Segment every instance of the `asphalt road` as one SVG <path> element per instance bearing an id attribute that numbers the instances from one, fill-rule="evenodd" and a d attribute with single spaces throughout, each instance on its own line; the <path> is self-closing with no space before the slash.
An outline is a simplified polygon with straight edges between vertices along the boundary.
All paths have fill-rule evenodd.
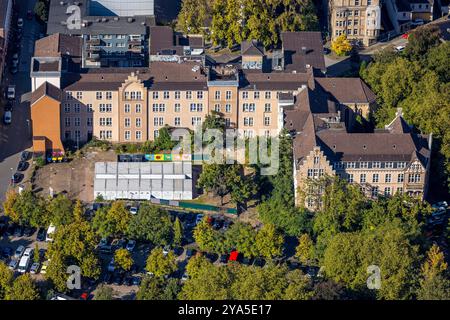
<path id="1" fill-rule="evenodd" d="M 32 21 L 27 19 L 26 16 L 28 9 L 33 11 L 36 0 L 16 0 L 17 15 L 24 19 L 19 60 L 19 71 L 16 75 L 12 75 L 8 69 L 9 59 L 4 73 L 3 86 L 6 87 L 11 84 L 16 84 L 16 100 L 14 104 L 12 115 L 12 125 L 5 126 L 1 120 L 0 127 L 0 201 L 4 201 L 4 196 L 9 186 L 10 180 L 12 175 L 16 170 L 20 157 L 20 153 L 32 146 L 31 137 L 30 106 L 28 102 L 20 103 L 22 94 L 28 93 L 31 89 L 30 72 L 31 57 L 34 51 L 34 43 L 41 32 L 42 27 L 34 18 Z M 17 25 L 16 19 L 12 23 L 13 33 Z M 15 46 L 14 39 L 9 46 Z M 0 110 L 0 115 L 3 116 L 4 110 Z"/>

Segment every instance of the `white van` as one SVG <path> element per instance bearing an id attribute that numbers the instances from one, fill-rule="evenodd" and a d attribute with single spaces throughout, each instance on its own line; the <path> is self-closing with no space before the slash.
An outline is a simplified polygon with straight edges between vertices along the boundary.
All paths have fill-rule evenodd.
<path id="1" fill-rule="evenodd" d="M 52 236 L 55 231 L 56 231 L 56 227 L 52 224 L 51 224 L 48 229 L 46 235 L 46 242 L 52 242 L 53 240 Z"/>
<path id="2" fill-rule="evenodd" d="M 32 260 L 33 252 L 33 248 L 27 248 L 24 253 L 19 263 L 18 272 L 23 273 L 27 272 L 28 269 Z"/>

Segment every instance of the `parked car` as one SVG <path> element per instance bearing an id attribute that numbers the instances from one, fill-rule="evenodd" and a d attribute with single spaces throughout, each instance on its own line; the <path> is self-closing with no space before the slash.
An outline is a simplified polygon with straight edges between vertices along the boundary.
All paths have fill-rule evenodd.
<path id="1" fill-rule="evenodd" d="M 46 274 L 48 266 L 50 262 L 50 258 L 49 260 L 44 261 L 42 265 L 40 273 L 42 274 Z"/>
<path id="2" fill-rule="evenodd" d="M 213 224 L 213 228 L 216 230 L 218 230 L 222 227 L 223 223 L 223 220 L 217 219 L 216 219 Z"/>
<path id="3" fill-rule="evenodd" d="M 46 237 L 45 241 L 48 242 L 53 242 L 53 234 L 54 234 L 56 230 L 56 226 L 55 226 L 52 224 L 51 223 L 46 232 Z"/>
<path id="4" fill-rule="evenodd" d="M 28 10 L 27 13 L 27 18 L 28 20 L 32 20 L 34 16 L 34 14 L 32 10 Z"/>
<path id="5" fill-rule="evenodd" d="M 137 276 L 134 276 L 132 279 L 132 284 L 136 286 L 139 286 L 141 282 L 141 277 Z"/>
<path id="6" fill-rule="evenodd" d="M 123 279 L 123 285 L 130 286 L 132 285 L 132 282 L 133 278 L 129 275 L 127 273 Z"/>
<path id="7" fill-rule="evenodd" d="M 21 273 L 25 273 L 27 272 L 31 262 L 31 259 L 33 255 L 33 248 L 26 248 L 19 262 L 18 271 Z"/>
<path id="8" fill-rule="evenodd" d="M 108 265 L 107 270 L 110 272 L 114 272 L 116 268 L 115 267 L 115 262 L 114 258 L 112 258 Z"/>
<path id="9" fill-rule="evenodd" d="M 134 240 L 129 240 L 126 246 L 126 249 L 131 252 L 133 252 L 135 248 L 136 244 L 136 241 Z"/>
<path id="10" fill-rule="evenodd" d="M 132 215 L 136 215 L 138 212 L 138 208 L 136 207 L 131 207 L 130 210 L 129 210 Z"/>
<path id="11" fill-rule="evenodd" d="M 411 23 L 412 26 L 419 26 L 424 24 L 424 20 L 422 19 L 417 19 L 412 22 Z"/>
<path id="12" fill-rule="evenodd" d="M 432 208 L 435 209 L 447 209 L 448 205 L 449 204 L 445 201 L 440 201 L 442 202 L 438 202 L 432 205 Z"/>
<path id="13" fill-rule="evenodd" d="M 12 177 L 11 181 L 13 185 L 14 184 L 17 184 L 21 182 L 23 180 L 24 176 L 23 174 L 16 172 Z"/>
<path id="14" fill-rule="evenodd" d="M 37 262 L 33 263 L 30 269 L 30 273 L 33 274 L 37 274 L 39 272 L 40 264 L 41 263 L 35 263 Z"/>
<path id="15" fill-rule="evenodd" d="M 191 257 L 195 254 L 196 251 L 193 249 L 187 249 L 186 252 L 186 257 L 190 258 Z"/>
<path id="16" fill-rule="evenodd" d="M 204 216 L 203 214 L 199 214 L 196 216 L 196 220 L 195 224 L 197 225 L 203 220 Z"/>
<path id="17" fill-rule="evenodd" d="M 17 226 L 14 231 L 14 237 L 22 237 L 23 235 L 23 228 L 21 226 Z"/>
<path id="18" fill-rule="evenodd" d="M 400 46 L 402 45 L 398 46 L 397 46 L 394 48 L 396 52 L 400 52 L 404 50 L 405 48 L 405 46 Z"/>
<path id="19" fill-rule="evenodd" d="M 28 151 L 23 151 L 21 154 L 21 161 L 28 161 L 31 157 L 32 153 Z"/>
<path id="20" fill-rule="evenodd" d="M 40 227 L 37 233 L 36 241 L 41 242 L 45 241 L 46 237 L 46 232 L 45 228 Z"/>
<path id="21" fill-rule="evenodd" d="M 113 276 L 113 284 L 118 285 L 122 285 L 123 279 L 123 277 L 121 273 L 119 272 L 115 272 Z"/>
<path id="22" fill-rule="evenodd" d="M 23 18 L 18 18 L 17 25 L 18 28 L 22 28 L 24 24 Z"/>
<path id="23" fill-rule="evenodd" d="M 111 243 L 112 249 L 115 250 L 122 249 L 126 247 L 127 241 L 126 239 L 114 239 Z"/>
<path id="24" fill-rule="evenodd" d="M 4 110 L 7 111 L 11 111 L 12 113 L 13 107 L 13 103 L 10 101 L 6 101 L 5 103 Z"/>
<path id="25" fill-rule="evenodd" d="M 3 116 L 3 120 L 4 124 L 8 125 L 12 123 L 12 112 L 10 111 L 5 111 L 4 115 Z"/>
<path id="26" fill-rule="evenodd" d="M 21 171 L 22 172 L 27 170 L 29 165 L 28 162 L 22 161 L 20 162 L 19 163 L 17 169 L 17 171 Z"/>
<path id="27" fill-rule="evenodd" d="M 164 256 L 168 255 L 171 249 L 170 246 L 166 245 L 163 249 L 163 254 Z"/>
<path id="28" fill-rule="evenodd" d="M 13 249 L 9 247 L 5 247 L 2 252 L 2 256 L 5 258 L 9 259 L 12 255 L 13 254 L 12 250 Z"/>
<path id="29" fill-rule="evenodd" d="M 228 259 L 228 255 L 224 254 L 222 254 L 219 259 L 219 262 L 222 263 L 227 263 Z"/>
<path id="30" fill-rule="evenodd" d="M 16 270 L 19 263 L 19 260 L 14 258 L 13 260 L 12 258 L 8 265 L 8 268 L 13 271 Z"/>
<path id="31" fill-rule="evenodd" d="M 39 250 L 39 254 L 38 252 L 40 259 L 43 259 L 45 257 L 46 249 L 42 248 L 40 249 Z"/>
<path id="32" fill-rule="evenodd" d="M 24 235 L 26 237 L 30 237 L 32 236 L 34 232 L 33 228 L 29 227 L 26 227 L 24 230 L 23 236 Z"/>
<path id="33" fill-rule="evenodd" d="M 181 278 L 182 283 L 183 282 L 188 280 L 188 278 L 189 278 L 187 273 L 184 273 Z"/>
<path id="34" fill-rule="evenodd" d="M 231 224 L 231 221 L 227 220 L 225 220 L 222 227 L 222 230 L 227 231 Z"/>

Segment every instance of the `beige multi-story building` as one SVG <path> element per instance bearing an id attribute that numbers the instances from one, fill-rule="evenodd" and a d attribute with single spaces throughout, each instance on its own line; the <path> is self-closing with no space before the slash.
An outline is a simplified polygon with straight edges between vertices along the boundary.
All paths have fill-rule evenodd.
<path id="1" fill-rule="evenodd" d="M 307 183 L 325 176 L 338 175 L 360 185 L 368 196 L 390 195 L 400 191 L 422 197 L 426 193 L 432 137 L 415 134 L 399 114 L 384 130 L 367 133 L 356 133 L 355 119 L 359 116 L 368 119 L 376 108 L 375 95 L 360 78 L 334 78 L 316 77 L 324 72 L 323 52 L 320 33 L 290 33 L 282 33 L 283 48 L 269 58 L 255 41 L 244 44 L 242 63 L 211 64 L 207 66 L 197 61 L 172 62 L 152 61 L 150 68 L 124 68 L 84 69 L 80 67 L 80 39 L 59 35 L 38 40 L 32 62 L 32 120 L 34 153 L 64 152 L 62 144 L 73 143 L 80 145 L 94 137 L 114 143 L 138 143 L 155 139 L 162 127 L 195 129 L 201 126 L 206 116 L 214 111 L 224 118 L 227 128 L 241 129 L 245 137 L 276 135 L 285 127 L 294 138 L 295 175 L 293 179 L 297 192 L 297 205 L 305 205 L 312 210 L 320 206 L 320 189 L 312 196 L 305 192 Z"/>
<path id="2" fill-rule="evenodd" d="M 48 82 L 61 90 L 61 138 L 63 142 L 73 142 L 79 145 L 88 141 L 94 137 L 116 143 L 137 143 L 155 139 L 162 127 L 183 128 L 193 130 L 201 125 L 207 115 L 214 111 L 224 117 L 227 128 L 242 129 L 245 136 L 250 137 L 258 135 L 276 135 L 283 128 L 283 109 L 286 95 L 292 97 L 313 78 L 314 61 L 323 70 L 320 33 L 305 33 L 308 41 L 303 42 L 306 49 L 315 37 L 317 45 L 301 55 L 301 59 L 290 59 L 288 65 L 300 71 L 278 72 L 245 69 L 235 64 L 218 65 L 206 67 L 198 61 L 173 62 L 153 61 L 149 68 L 117 68 L 83 69 L 79 66 L 81 52 L 79 39 L 63 35 L 54 35 L 37 41 L 31 76 L 34 91 Z M 297 45 L 302 42 L 292 34 L 289 39 Z"/>
<path id="3" fill-rule="evenodd" d="M 402 116 L 401 109 L 397 113 L 395 119 L 383 129 L 370 133 L 353 133 L 348 130 L 336 105 L 330 104 L 326 114 L 312 106 L 308 110 L 305 104 L 298 104 L 287 116 L 287 121 L 294 121 L 299 118 L 304 119 L 291 131 L 294 136 L 294 158 L 295 162 L 294 179 L 296 191 L 296 204 L 314 211 L 320 208 L 325 185 L 323 183 L 326 177 L 338 176 L 352 183 L 358 184 L 365 195 L 369 197 L 390 196 L 396 193 L 402 193 L 421 198 L 425 197 L 428 186 L 428 175 L 430 163 L 432 136 L 427 136 L 414 133 L 412 129 L 405 121 Z"/>
<path id="4" fill-rule="evenodd" d="M 331 39 L 333 40 L 343 34 L 347 36 L 348 39 L 366 46 L 368 46 L 376 42 L 381 30 L 381 0 L 331 0 L 329 3 L 329 15 Z"/>

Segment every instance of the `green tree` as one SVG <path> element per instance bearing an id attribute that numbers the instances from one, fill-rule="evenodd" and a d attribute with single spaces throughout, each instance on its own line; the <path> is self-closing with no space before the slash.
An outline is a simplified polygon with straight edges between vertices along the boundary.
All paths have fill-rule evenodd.
<path id="1" fill-rule="evenodd" d="M 60 194 L 49 202 L 47 211 L 50 213 L 50 222 L 57 227 L 71 223 L 73 220 L 73 202 L 64 195 Z"/>
<path id="2" fill-rule="evenodd" d="M 134 262 L 130 252 L 126 249 L 119 249 L 115 252 L 114 257 L 115 263 L 121 268 L 126 271 L 130 270 Z"/>
<path id="3" fill-rule="evenodd" d="M 153 146 L 154 152 L 170 151 L 175 147 L 176 143 L 175 141 L 172 141 L 171 135 L 167 126 L 165 126 L 159 130 L 159 132 L 158 136 L 153 143 Z"/>
<path id="4" fill-rule="evenodd" d="M 314 244 L 309 235 L 307 234 L 302 234 L 299 239 L 299 243 L 296 249 L 296 256 L 302 264 L 309 264 L 313 258 L 314 256 Z"/>
<path id="5" fill-rule="evenodd" d="M 152 205 L 145 203 L 140 206 L 138 214 L 132 217 L 128 227 L 127 234 L 131 237 L 138 240 L 149 241 L 156 245 L 161 245 L 161 246 L 169 244 L 173 236 L 173 226 L 167 211 Z"/>
<path id="6" fill-rule="evenodd" d="M 200 250 L 207 252 L 224 253 L 225 251 L 224 243 L 222 234 L 214 230 L 208 222 L 206 216 L 195 228 L 193 234 L 196 242 Z"/>
<path id="7" fill-rule="evenodd" d="M 5 299 L 6 291 L 7 293 L 10 289 L 12 285 L 13 279 L 14 276 L 12 271 L 8 269 L 8 267 L 2 262 L 4 261 L 0 261 L 0 300 L 4 300 Z"/>
<path id="8" fill-rule="evenodd" d="M 251 267 L 237 266 L 234 272 L 235 278 L 231 287 L 233 298 L 239 300 L 247 299 L 254 300 L 278 300 L 283 299 L 285 290 L 287 288 L 288 284 L 286 277 L 287 269 L 285 266 L 277 266 L 269 264 L 263 268 L 255 267 Z"/>
<path id="9" fill-rule="evenodd" d="M 154 277 L 146 276 L 142 281 L 136 296 L 136 300 L 162 300 L 164 289 L 164 279 L 159 277 Z"/>
<path id="10" fill-rule="evenodd" d="M 370 295 L 366 287 L 366 283 L 368 276 L 367 267 L 374 264 L 381 269 L 381 288 L 375 293 L 379 299 L 405 299 L 410 297 L 411 293 L 410 289 L 414 282 L 414 268 L 417 263 L 417 247 L 411 244 L 401 225 L 398 218 L 393 221 L 384 223 L 373 230 L 367 230 L 362 232 L 340 233 L 333 237 L 325 251 L 324 262 L 325 273 L 336 282 L 341 282 L 349 288 L 364 296 Z"/>
<path id="11" fill-rule="evenodd" d="M 104 207 L 98 210 L 93 220 L 93 225 L 99 235 L 106 237 L 114 235 L 123 235 L 128 229 L 129 224 L 132 219 L 131 213 L 126 209 L 125 204 L 121 201 L 116 201 L 108 208 Z"/>
<path id="12" fill-rule="evenodd" d="M 187 268 L 189 279 L 184 284 L 179 294 L 178 298 L 182 300 L 223 300 L 231 298 L 230 288 L 231 281 L 230 274 L 225 267 L 216 267 L 209 262 L 203 257 L 197 259 L 191 258 L 187 264 Z"/>
<path id="13" fill-rule="evenodd" d="M 100 284 L 96 290 L 95 293 L 93 300 L 113 300 L 114 295 L 115 293 L 114 289 L 103 284 Z"/>
<path id="14" fill-rule="evenodd" d="M 245 223 L 239 222 L 235 222 L 226 233 L 225 238 L 225 243 L 227 251 L 232 251 L 230 250 L 235 249 L 249 259 L 258 255 L 256 248 L 256 232 L 251 225 Z"/>
<path id="15" fill-rule="evenodd" d="M 309 300 L 313 297 L 314 293 L 312 290 L 312 285 L 311 280 L 307 277 L 299 270 L 295 270 L 287 273 L 287 277 L 288 283 L 283 299 L 288 300 Z"/>
<path id="16" fill-rule="evenodd" d="M 24 274 L 15 279 L 10 289 L 7 291 L 5 299 L 8 300 L 39 300 L 39 294 L 37 289 L 34 283 L 29 274 Z"/>
<path id="17" fill-rule="evenodd" d="M 183 227 L 181 222 L 178 217 L 175 220 L 173 228 L 174 229 L 173 232 L 174 235 L 173 240 L 173 244 L 178 247 L 182 245 L 183 237 Z"/>
<path id="18" fill-rule="evenodd" d="M 425 57 L 427 52 L 433 47 L 440 45 L 439 30 L 436 26 L 426 26 L 424 27 L 418 28 L 411 33 L 408 38 L 408 43 L 406 47 L 405 54 L 414 60 L 419 60 Z"/>
<path id="19" fill-rule="evenodd" d="M 446 300 L 450 299 L 450 280 L 448 276 L 448 265 L 445 261 L 444 255 L 437 245 L 433 245 L 427 253 L 427 257 L 421 268 L 421 275 L 420 286 L 418 290 L 418 299 L 423 300 Z"/>
<path id="20" fill-rule="evenodd" d="M 177 270 L 177 265 L 174 254 L 171 250 L 167 255 L 164 255 L 162 248 L 158 247 L 158 248 L 153 249 L 148 258 L 146 264 L 146 271 L 153 273 L 155 277 L 162 277 L 167 276 L 171 274 Z"/>
<path id="21" fill-rule="evenodd" d="M 266 224 L 258 232 L 256 236 L 256 248 L 258 251 L 259 255 L 264 257 L 268 259 L 271 259 L 277 256 L 281 256 L 283 251 L 283 247 L 284 241 L 283 235 L 276 230 L 275 226 L 270 224 Z"/>
<path id="22" fill-rule="evenodd" d="M 181 8 L 178 15 L 177 24 L 177 28 L 184 32 L 186 34 L 201 34 L 205 35 L 205 24 L 207 20 L 211 18 L 211 8 L 209 2 L 206 0 L 183 0 L 181 4 Z"/>
<path id="23" fill-rule="evenodd" d="M 352 51 L 352 46 L 347 38 L 345 34 L 343 34 L 339 36 L 332 42 L 331 46 L 331 50 L 336 53 L 335 54 L 339 56 L 343 56 L 348 54 Z"/>

